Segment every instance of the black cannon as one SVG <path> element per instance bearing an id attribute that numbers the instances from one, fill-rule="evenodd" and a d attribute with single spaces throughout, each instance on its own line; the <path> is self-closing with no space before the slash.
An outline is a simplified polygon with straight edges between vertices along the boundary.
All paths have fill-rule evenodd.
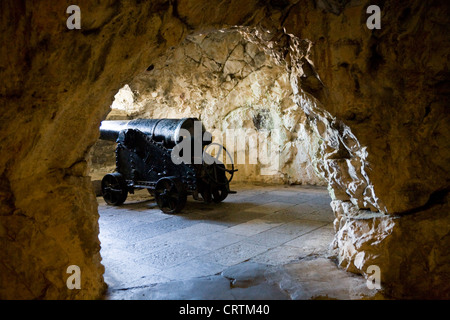
<path id="1" fill-rule="evenodd" d="M 116 169 L 114 173 L 106 174 L 101 182 L 102 194 L 105 202 L 111 205 L 121 205 L 126 200 L 128 193 L 134 193 L 134 189 L 147 189 L 163 212 L 174 213 L 181 211 L 185 206 L 188 195 L 192 195 L 196 200 L 202 200 L 206 202 L 221 202 L 231 193 L 236 193 L 228 188 L 235 172 L 234 165 L 226 165 L 205 151 L 211 144 L 211 134 L 207 132 L 201 122 L 195 118 L 184 118 L 182 119 L 140 119 L 125 121 L 102 121 L 100 129 L 100 139 L 117 142 L 116 153 Z M 219 145 L 222 151 L 225 148 Z"/>

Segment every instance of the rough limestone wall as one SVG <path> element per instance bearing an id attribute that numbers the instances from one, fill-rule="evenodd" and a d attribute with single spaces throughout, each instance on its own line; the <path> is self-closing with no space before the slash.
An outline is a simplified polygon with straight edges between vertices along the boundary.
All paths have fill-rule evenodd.
<path id="1" fill-rule="evenodd" d="M 105 289 L 103 277 L 104 268 L 101 264 L 97 206 L 85 160 L 91 145 L 97 140 L 100 121 L 106 114 L 116 92 L 138 72 L 147 68 L 147 63 L 184 37 L 186 27 L 174 16 L 168 3 L 155 1 L 137 4 L 133 1 L 108 1 L 96 2 L 80 0 L 76 2 L 82 9 L 82 30 L 68 30 L 66 26 L 68 3 L 52 1 L 1 1 L 0 6 L 0 36 L 2 45 L 0 49 L 0 135 L 1 139 L 0 180 L 0 299 L 91 299 L 101 297 Z M 81 289 L 69 289 L 65 283 L 70 275 L 66 272 L 69 265 L 79 265 L 81 273 Z M 134 43 L 134 48 L 127 45 Z"/>
<path id="2" fill-rule="evenodd" d="M 240 28 L 273 58 L 288 66 L 295 101 L 303 109 L 313 128 L 323 140 L 323 166 L 333 199 L 332 206 L 337 217 L 335 243 L 340 265 L 354 272 L 365 273 L 370 264 L 379 265 L 384 288 L 395 297 L 449 297 L 450 233 L 448 194 L 449 133 L 448 94 L 449 6 L 447 1 L 333 1 L 218 1 L 114 1 L 94 2 L 81 0 L 77 3 L 82 9 L 82 31 L 70 31 L 65 27 L 67 4 L 46 0 L 34 3 L 6 0 L 0 2 L 1 42 L 9 45 L 0 47 L 0 139 L 1 143 L 0 174 L 0 298 L 53 298 L 82 299 L 99 297 L 104 289 L 99 249 L 96 203 L 87 174 L 86 157 L 90 147 L 98 137 L 98 127 L 119 89 L 152 64 L 171 47 L 179 44 L 188 34 L 237 26 L 258 26 L 256 30 L 270 30 L 262 33 Z M 379 4 L 382 10 L 382 30 L 369 31 L 365 26 L 366 9 L 369 4 Z M 81 290 L 66 289 L 66 269 L 69 264 L 81 266 Z"/>
<path id="3" fill-rule="evenodd" d="M 346 2 L 323 1 L 316 3 L 326 11 L 313 10 L 312 4 L 298 3 L 290 12 L 296 19 L 286 18 L 285 31 L 301 39 L 310 39 L 313 44 L 309 57 L 315 68 L 309 70 L 306 61 L 302 68 L 304 75 L 298 79 L 303 92 L 300 97 L 310 93 L 320 103 L 306 112 L 325 141 L 323 168 L 329 180 L 330 193 L 334 199 L 332 206 L 336 215 L 335 225 L 337 233 L 334 241 L 340 265 L 350 271 L 365 273 L 371 264 L 380 267 L 383 285 L 387 293 L 397 297 L 419 296 L 428 297 L 449 297 L 450 253 L 450 223 L 448 199 L 449 183 L 449 114 L 446 110 L 448 103 L 448 66 L 449 39 L 442 38 L 449 24 L 449 4 L 443 1 L 397 3 L 392 1 L 363 3 L 354 1 Z M 364 9 L 370 4 L 378 4 L 382 11 L 382 30 L 369 31 L 365 26 L 366 15 Z M 323 86 L 312 77 L 315 72 L 320 76 Z"/>
<path id="4" fill-rule="evenodd" d="M 238 31 L 216 32 L 190 36 L 177 47 L 170 50 L 150 67 L 118 92 L 112 105 L 113 113 L 121 111 L 130 118 L 167 118 L 198 117 L 213 135 L 213 141 L 223 144 L 232 155 L 238 171 L 234 176 L 233 181 L 248 181 L 297 184 L 326 185 L 326 181 L 318 173 L 316 166 L 320 140 L 311 128 L 302 109 L 294 102 L 292 88 L 285 68 L 277 64 L 254 44 L 244 40 Z M 99 141 L 93 148 L 94 155 L 92 175 L 97 177 L 110 167 L 101 167 L 101 162 L 107 160 L 111 164 L 110 157 L 101 156 L 102 152 L 111 153 L 112 148 L 104 148 L 105 144 Z M 267 161 L 267 151 L 263 149 L 266 145 L 276 150 L 274 161 Z M 230 142 L 229 135 L 234 135 L 236 139 Z M 259 138 L 253 146 L 251 138 Z M 249 157 L 253 152 L 255 159 Z"/>

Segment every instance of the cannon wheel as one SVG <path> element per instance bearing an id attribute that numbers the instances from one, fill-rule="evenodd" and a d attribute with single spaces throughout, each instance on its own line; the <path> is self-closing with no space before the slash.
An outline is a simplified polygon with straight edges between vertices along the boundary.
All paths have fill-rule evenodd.
<path id="1" fill-rule="evenodd" d="M 164 213 L 168 213 L 170 214 L 180 212 L 184 207 L 186 203 L 187 197 L 186 191 L 181 183 L 175 178 L 169 177 L 165 177 L 158 180 L 154 193 L 155 199 L 159 207 Z"/>
<path id="2" fill-rule="evenodd" d="M 229 185 L 234 175 L 234 172 L 239 171 L 236 169 L 234 169 L 234 164 L 231 155 L 226 148 L 222 145 L 218 143 L 210 143 L 205 149 L 203 156 L 203 165 L 207 164 L 210 169 L 206 170 L 206 172 L 210 180 L 214 182 L 216 185 L 225 186 Z M 226 154 L 231 161 L 231 169 L 227 169 L 225 165 L 218 160 L 218 158 L 222 153 L 224 150 Z M 214 145 L 219 146 L 219 150 L 216 157 L 211 156 L 210 154 L 206 153 L 207 149 Z M 228 173 L 229 177 L 226 177 Z"/>
<path id="3" fill-rule="evenodd" d="M 101 183 L 102 195 L 104 199 L 107 204 L 112 205 L 118 206 L 124 203 L 127 197 L 128 193 L 126 186 L 126 183 L 121 174 L 117 172 L 113 172 L 115 173 L 108 174 L 104 176 Z"/>
<path id="4" fill-rule="evenodd" d="M 203 189 L 200 193 L 204 202 L 206 203 L 210 203 L 212 200 L 212 194 L 209 188 L 209 185 Z"/>
<path id="5" fill-rule="evenodd" d="M 215 188 L 213 188 L 212 193 L 212 200 L 216 203 L 218 203 L 224 200 L 228 195 L 228 189 L 227 185 L 220 185 Z"/>

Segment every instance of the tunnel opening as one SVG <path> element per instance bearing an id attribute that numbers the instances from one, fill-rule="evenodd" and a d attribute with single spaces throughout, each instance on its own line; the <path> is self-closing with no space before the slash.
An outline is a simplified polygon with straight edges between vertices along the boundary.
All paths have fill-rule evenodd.
<path id="1" fill-rule="evenodd" d="M 329 203 L 338 199 L 332 191 L 330 200 L 330 181 L 341 181 L 334 168 L 333 180 L 326 179 L 330 166 L 323 160 L 331 145 L 339 149 L 339 142 L 331 140 L 326 115 L 318 112 L 314 97 L 304 89 L 319 95 L 323 86 L 311 60 L 307 59 L 310 43 L 282 33 L 274 35 L 267 31 L 243 28 L 234 28 L 189 36 L 178 46 L 171 48 L 148 68 L 119 90 L 106 120 L 126 120 L 142 118 L 198 118 L 212 134 L 214 142 L 225 146 L 231 153 L 233 162 L 239 171 L 235 174 L 231 187 L 237 189 L 238 195 L 231 195 L 217 207 L 189 200 L 184 214 L 175 217 L 160 214 L 154 200 L 145 190 L 136 192 L 121 208 L 108 208 L 101 198 L 101 178 L 115 168 L 115 143 L 99 140 L 90 151 L 90 173 L 99 204 L 100 220 L 100 239 L 103 245 L 102 255 L 106 269 L 105 277 L 110 284 L 112 294 L 123 293 L 123 289 L 197 278 L 227 274 L 228 270 L 243 265 L 243 268 L 277 267 L 300 260 L 321 258 L 336 259 L 330 250 L 335 231 L 333 224 L 335 217 Z M 341 151 L 333 151 L 334 158 L 341 159 L 340 153 L 346 153 L 346 159 L 353 161 L 347 149 L 341 147 Z M 293 50 L 289 55 L 284 51 L 289 44 Z M 217 240 L 217 245 L 211 247 L 212 238 Z M 298 81 L 305 85 L 300 89 Z M 129 257 L 125 264 L 123 257 Z"/>
<path id="2" fill-rule="evenodd" d="M 315 185 L 326 186 L 326 181 L 317 167 L 320 158 L 319 147 L 321 140 L 308 123 L 307 118 L 301 107 L 295 103 L 289 75 L 284 66 L 278 64 L 255 44 L 247 40 L 236 30 L 189 36 L 180 46 L 170 49 L 168 53 L 153 64 L 154 68 L 150 71 L 143 72 L 119 90 L 111 106 L 111 110 L 106 119 L 126 120 L 141 118 L 173 118 L 194 117 L 200 120 L 213 136 L 213 141 L 223 144 L 232 155 L 233 161 L 241 172 L 233 179 L 237 181 L 266 182 Z M 114 143 L 104 142 L 99 140 L 91 152 L 91 168 L 90 173 L 94 180 L 98 180 L 97 171 L 110 169 L 116 164 L 113 153 Z M 275 149 L 280 162 L 273 164 L 273 170 L 265 170 L 268 155 L 263 153 L 263 147 Z M 109 145 L 109 153 L 102 149 Z M 251 138 L 260 139 L 252 144 Z"/>

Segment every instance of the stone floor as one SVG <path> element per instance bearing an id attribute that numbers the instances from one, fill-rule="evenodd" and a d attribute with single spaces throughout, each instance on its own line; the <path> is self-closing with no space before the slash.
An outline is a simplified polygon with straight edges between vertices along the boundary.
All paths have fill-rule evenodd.
<path id="1" fill-rule="evenodd" d="M 222 204 L 208 204 L 190 199 L 181 214 L 171 215 L 162 213 L 146 190 L 141 190 L 134 195 L 130 195 L 124 205 L 117 207 L 107 206 L 102 198 L 98 196 L 100 219 L 100 233 L 102 262 L 105 267 L 105 280 L 109 287 L 106 299 L 211 300 L 233 299 L 242 300 L 337 299 L 370 299 L 378 296 L 375 291 L 367 289 L 365 278 L 338 269 L 329 254 L 329 246 L 333 237 L 333 213 L 329 205 L 330 199 L 326 189 L 317 187 L 283 186 L 259 186 L 238 184 L 231 187 L 239 193 L 230 195 Z"/>

